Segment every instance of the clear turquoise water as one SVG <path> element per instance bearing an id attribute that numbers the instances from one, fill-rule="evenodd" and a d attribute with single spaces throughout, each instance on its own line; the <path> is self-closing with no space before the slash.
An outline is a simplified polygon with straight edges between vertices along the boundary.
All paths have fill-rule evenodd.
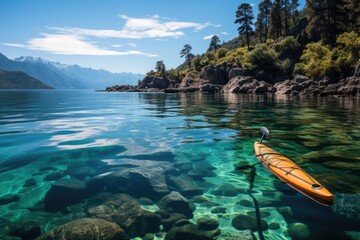
<path id="1" fill-rule="evenodd" d="M 226 214 L 211 214 L 212 207 L 197 202 L 194 220 L 204 216 L 213 216 L 219 219 L 223 236 L 234 235 L 239 231 L 231 226 L 231 219 L 238 214 L 255 210 L 250 196 L 246 193 L 250 186 L 249 171 L 236 171 L 233 165 L 244 165 L 257 163 L 253 150 L 253 143 L 258 137 L 258 130 L 262 125 L 270 129 L 271 138 L 265 141 L 267 145 L 289 156 L 335 195 L 334 207 L 324 207 L 291 190 L 260 165 L 256 165 L 256 174 L 252 191 L 260 206 L 260 212 L 269 212 L 269 216 L 262 218 L 269 223 L 278 223 L 280 228 L 263 231 L 265 239 L 290 239 L 288 228 L 291 223 L 304 223 L 310 231 L 308 239 L 360 239 L 359 209 L 360 191 L 360 100 L 347 98 L 322 98 L 208 94 L 108 93 L 84 91 L 0 91 L 0 195 L 14 193 L 20 195 L 20 201 L 0 206 L 0 217 L 15 222 L 34 218 L 41 222 L 43 232 L 86 214 L 80 211 L 67 214 L 39 211 L 35 213 L 29 210 L 44 197 L 54 181 L 43 180 L 50 173 L 63 173 L 62 178 L 70 178 L 65 171 L 74 166 L 94 159 L 109 162 L 134 161 L 141 155 L 148 156 L 152 159 L 164 161 L 170 153 L 173 157 L 168 160 L 180 166 L 188 163 L 199 168 L 206 166 L 213 170 L 213 174 L 204 174 L 204 182 L 207 187 L 203 195 L 210 201 L 226 208 Z M 238 191 L 234 196 L 220 196 L 213 192 L 227 184 L 235 186 Z M 36 180 L 36 185 L 32 187 L 22 187 L 29 178 Z M 279 208 L 293 213 L 289 216 L 281 214 Z M 143 207 L 155 211 L 156 205 Z"/>

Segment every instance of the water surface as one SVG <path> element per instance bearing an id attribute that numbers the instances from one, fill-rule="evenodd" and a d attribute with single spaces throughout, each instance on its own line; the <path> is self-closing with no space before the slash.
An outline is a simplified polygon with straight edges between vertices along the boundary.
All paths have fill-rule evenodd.
<path id="1" fill-rule="evenodd" d="M 178 171 L 203 189 L 202 195 L 210 202 L 219 204 L 215 206 L 197 203 L 193 221 L 203 216 L 218 217 L 223 237 L 234 235 L 238 232 L 230 223 L 237 214 L 251 214 L 255 209 L 249 190 L 258 202 L 261 212 L 269 213 L 263 218 L 268 224 L 277 223 L 278 227 L 262 232 L 267 239 L 289 239 L 289 225 L 296 223 L 305 224 L 309 230 L 308 239 L 356 239 L 360 237 L 359 211 L 360 189 L 360 100 L 355 98 L 263 96 L 250 95 L 131 93 L 104 93 L 85 91 L 0 91 L 0 195 L 17 194 L 21 200 L 8 204 L 0 205 L 0 217 L 16 223 L 25 219 L 37 219 L 44 232 L 78 217 L 83 217 L 87 214 L 80 210 L 67 213 L 50 213 L 30 210 L 43 199 L 53 183 L 58 179 L 74 178 L 70 171 L 84 165 L 92 167 L 93 172 L 89 175 L 75 175 L 82 181 L 86 182 L 101 172 L 89 163 L 100 161 L 107 164 L 126 164 L 141 160 L 172 162 Z M 234 166 L 252 165 L 259 161 L 254 157 L 253 143 L 258 137 L 258 129 L 265 125 L 270 131 L 270 139 L 266 140 L 267 145 L 289 156 L 335 195 L 334 207 L 324 207 L 293 191 L 260 165 L 255 165 L 255 176 L 252 183 L 250 170 L 242 171 L 236 170 Z M 225 207 L 225 213 L 212 213 L 215 207 Z M 37 183 L 29 188 L 24 186 L 29 179 Z M 156 203 L 148 209 L 156 211 Z"/>

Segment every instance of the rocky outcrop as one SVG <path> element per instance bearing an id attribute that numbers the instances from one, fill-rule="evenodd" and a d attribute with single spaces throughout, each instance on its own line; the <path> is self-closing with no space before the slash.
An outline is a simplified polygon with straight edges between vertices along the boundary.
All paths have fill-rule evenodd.
<path id="1" fill-rule="evenodd" d="M 232 68 L 231 68 L 228 73 L 228 79 L 232 79 L 239 76 L 246 76 L 246 72 L 245 69 L 240 68 L 236 66 Z"/>
<path id="2" fill-rule="evenodd" d="M 239 76 L 232 79 L 223 87 L 222 92 L 227 93 L 265 93 L 270 91 L 271 90 L 271 86 L 267 83 L 263 81 L 259 81 L 250 76 Z"/>
<path id="3" fill-rule="evenodd" d="M 338 83 L 328 85 L 321 93 L 321 95 L 336 95 L 351 96 L 355 96 L 360 97 L 360 77 L 349 77 L 347 78 L 342 80 Z"/>
<path id="4" fill-rule="evenodd" d="M 164 89 L 169 87 L 170 85 L 170 80 L 165 76 L 161 77 L 155 76 L 147 76 L 138 84 L 138 88 L 141 89 L 151 88 Z"/>
<path id="5" fill-rule="evenodd" d="M 294 79 L 290 80 L 286 80 L 278 83 L 274 85 L 275 90 L 277 95 L 287 94 L 292 95 L 320 95 L 324 96 L 331 95 L 354 96 L 360 96 L 360 77 L 349 77 L 338 82 L 331 78 L 325 76 L 322 80 L 316 81 L 312 80 L 305 76 L 297 75 Z"/>
<path id="6" fill-rule="evenodd" d="M 213 66 L 214 65 L 209 65 L 203 68 L 200 74 L 200 78 L 208 81 L 212 84 L 216 84 L 225 85 L 229 80 L 228 73 L 230 69 L 230 65 L 229 67 L 227 63 L 223 63 Z"/>
<path id="7" fill-rule="evenodd" d="M 39 237 L 35 240 L 64 240 L 62 239 L 71 240 L 86 240 L 90 239 L 103 240 L 127 240 L 129 239 L 123 229 L 122 229 L 115 223 L 100 219 L 94 218 L 84 218 L 80 219 L 77 219 L 73 221 L 66 224 L 62 225 Z"/>
<path id="8" fill-rule="evenodd" d="M 276 90 L 276 94 L 280 95 L 283 94 L 293 94 L 291 95 L 299 94 L 306 89 L 310 87 L 314 88 L 318 86 L 315 82 L 316 81 L 311 80 L 305 76 L 300 75 L 296 75 L 294 79 L 290 80 L 286 80 L 275 84 L 274 87 Z"/>

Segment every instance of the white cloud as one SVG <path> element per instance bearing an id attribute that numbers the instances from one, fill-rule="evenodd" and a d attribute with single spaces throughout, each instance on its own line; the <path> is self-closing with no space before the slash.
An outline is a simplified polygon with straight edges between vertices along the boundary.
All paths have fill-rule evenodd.
<path id="1" fill-rule="evenodd" d="M 221 26 L 208 23 L 201 23 L 181 21 L 176 21 L 160 17 L 157 13 L 149 18 L 137 18 L 124 15 L 117 15 L 125 21 L 123 28 L 119 30 L 105 29 L 89 29 L 74 27 L 48 27 L 49 33 L 40 33 L 40 37 L 30 39 L 26 44 L 8 43 L 1 43 L 5 46 L 18 47 L 34 50 L 50 52 L 54 54 L 71 55 L 94 55 L 98 56 L 109 55 L 142 55 L 150 57 L 158 56 L 154 54 L 131 50 L 127 51 L 116 51 L 97 46 L 93 39 L 98 38 L 136 39 L 152 38 L 156 40 L 170 38 L 178 38 L 186 34 L 182 30 L 189 29 L 193 29 L 193 31 L 199 31 L 208 27 L 216 27 Z M 115 44 L 110 46 L 116 48 L 120 48 L 124 45 Z M 136 47 L 135 43 L 128 43 L 127 46 Z"/>
<path id="2" fill-rule="evenodd" d="M 211 34 L 213 35 L 206 36 L 202 39 L 206 40 L 213 38 L 212 37 L 216 35 L 217 34 Z"/>
<path id="3" fill-rule="evenodd" d="M 253 3 L 251 3 L 250 6 L 253 7 L 256 5 Z"/>
<path id="4" fill-rule="evenodd" d="M 43 51 L 61 55 L 89 55 L 98 56 L 121 55 L 140 55 L 151 56 L 152 54 L 132 50 L 130 51 L 114 51 L 100 48 L 92 43 L 86 41 L 83 37 L 72 35 L 53 34 L 41 33 L 42 37 L 30 39 L 26 44 L 11 44 L 12 46 L 21 47 L 32 50 Z"/>
<path id="5" fill-rule="evenodd" d="M 13 47 L 25 47 L 25 45 L 23 44 L 9 43 L 2 43 L 1 45 Z"/>
<path id="6" fill-rule="evenodd" d="M 211 39 L 213 36 L 218 35 L 216 36 L 223 35 L 228 35 L 228 33 L 226 32 L 221 32 L 221 34 L 214 34 L 203 37 L 204 41 L 205 40 Z"/>

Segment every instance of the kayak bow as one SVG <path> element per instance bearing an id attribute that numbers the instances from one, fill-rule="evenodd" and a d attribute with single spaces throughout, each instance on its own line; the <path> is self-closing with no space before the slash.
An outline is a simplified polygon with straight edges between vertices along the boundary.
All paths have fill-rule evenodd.
<path id="1" fill-rule="evenodd" d="M 267 169 L 291 187 L 308 197 L 321 204 L 327 206 L 331 206 L 334 200 L 334 196 L 328 190 L 291 160 L 280 153 L 274 150 L 259 142 L 255 141 L 254 146 L 255 153 L 259 160 L 263 165 Z"/>

